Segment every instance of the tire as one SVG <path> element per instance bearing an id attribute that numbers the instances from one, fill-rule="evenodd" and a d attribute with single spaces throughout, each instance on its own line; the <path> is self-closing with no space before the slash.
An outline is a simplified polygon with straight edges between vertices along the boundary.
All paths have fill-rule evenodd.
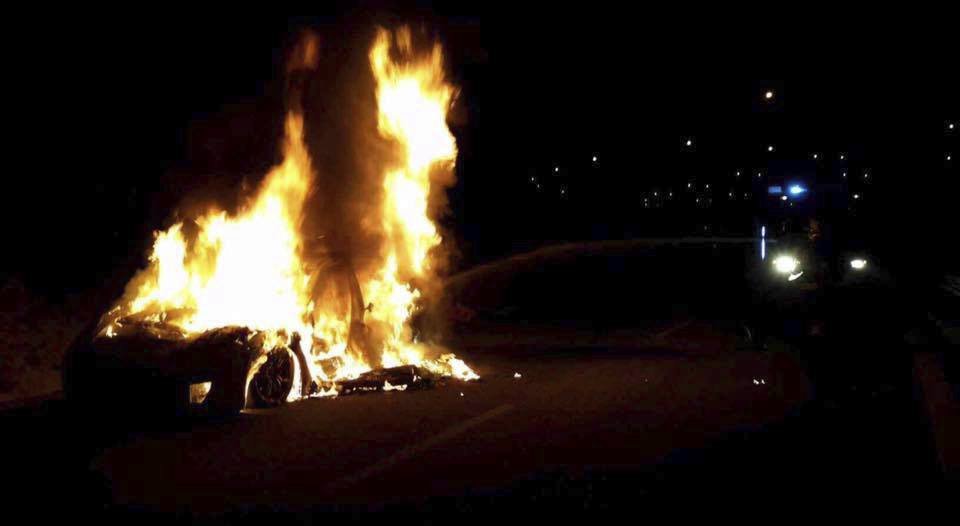
<path id="1" fill-rule="evenodd" d="M 286 402 L 294 383 L 294 376 L 296 372 L 293 355 L 284 348 L 277 348 L 268 353 L 266 362 L 261 365 L 254 374 L 249 386 L 248 400 L 251 407 L 262 408 L 276 407 Z"/>

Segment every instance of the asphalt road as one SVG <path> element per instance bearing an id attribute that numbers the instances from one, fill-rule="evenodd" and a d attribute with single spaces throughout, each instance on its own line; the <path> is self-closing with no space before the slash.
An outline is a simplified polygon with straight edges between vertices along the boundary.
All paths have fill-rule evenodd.
<path id="1" fill-rule="evenodd" d="M 275 410 L 250 412 L 228 420 L 182 422 L 133 432 L 122 422 L 101 421 L 56 403 L 3 415 L 8 457 L 5 474 L 18 485 L 8 501 L 42 510 L 100 512 L 160 511 L 218 516 L 262 511 L 399 510 L 431 511 L 524 508 L 559 510 L 629 507 L 644 499 L 658 501 L 707 496 L 817 499 L 840 494 L 915 491 L 937 481 L 908 401 L 890 392 L 865 405 L 826 409 L 810 401 L 810 383 L 801 362 L 789 351 L 758 352 L 737 349 L 723 331 L 701 323 L 672 323 L 646 333 L 623 330 L 596 339 L 588 331 L 553 331 L 548 339 L 543 328 L 519 328 L 469 344 L 459 350 L 484 378 L 472 383 L 452 382 L 427 391 L 379 393 L 299 402 Z M 490 345 L 497 338 L 520 342 L 514 345 Z"/>
<path id="2" fill-rule="evenodd" d="M 468 355 L 484 379 L 473 383 L 453 382 L 429 391 L 370 394 L 330 400 L 309 400 L 276 410 L 246 414 L 234 421 L 198 426 L 183 434 L 146 436 L 106 451 L 95 460 L 95 469 L 105 476 L 116 504 L 211 511 L 254 505 L 300 508 L 327 503 L 378 504 L 438 496 L 502 490 L 514 483 L 556 471 L 616 467 L 620 469 L 652 465 L 678 449 L 703 447 L 725 433 L 779 420 L 806 397 L 804 378 L 796 364 L 767 355 L 704 353 L 693 355 L 647 355 L 639 348 L 618 350 L 595 347 L 547 352 L 531 350 Z"/>

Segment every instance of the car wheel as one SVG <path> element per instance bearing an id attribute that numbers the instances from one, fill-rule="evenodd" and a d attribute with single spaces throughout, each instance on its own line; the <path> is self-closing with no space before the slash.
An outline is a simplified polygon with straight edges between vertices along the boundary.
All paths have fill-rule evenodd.
<path id="1" fill-rule="evenodd" d="M 269 353 L 266 360 L 259 368 L 250 381 L 249 392 L 249 399 L 252 407 L 276 407 L 286 402 L 294 383 L 295 366 L 291 353 L 281 347 Z"/>

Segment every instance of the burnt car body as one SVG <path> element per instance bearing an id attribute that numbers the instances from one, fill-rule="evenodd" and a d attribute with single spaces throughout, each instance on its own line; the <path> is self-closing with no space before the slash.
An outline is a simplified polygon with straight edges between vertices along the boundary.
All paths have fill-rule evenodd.
<path id="1" fill-rule="evenodd" d="M 300 386 L 299 396 L 308 396 L 335 388 L 338 394 L 353 394 L 384 390 L 412 390 L 430 387 L 439 381 L 435 374 L 421 367 L 408 365 L 370 371 L 334 386 L 319 386 L 311 379 L 305 356 L 295 334 L 286 345 L 265 348 L 265 333 L 241 327 L 228 327 L 212 330 L 193 337 L 185 336 L 174 327 L 158 323 L 127 324 L 124 331 L 111 337 L 85 334 L 69 349 L 64 369 L 64 384 L 67 397 L 71 402 L 106 413 L 131 415 L 180 417 L 195 415 L 233 415 L 246 408 L 273 408 L 286 402 L 295 386 Z"/>
<path id="2" fill-rule="evenodd" d="M 68 400 L 84 406 L 117 413 L 183 415 L 196 413 L 227 414 L 239 412 L 250 402 L 271 405 L 286 399 L 293 385 L 293 358 L 303 359 L 296 338 L 289 347 L 263 351 L 263 335 L 242 327 L 228 327 L 209 331 L 193 337 L 185 335 L 174 327 L 158 323 L 140 323 L 125 326 L 123 331 L 113 336 L 102 335 L 96 326 L 79 337 L 66 354 L 64 371 L 64 389 Z"/>
<path id="3" fill-rule="evenodd" d="M 288 335 L 282 331 L 258 331 L 245 327 L 227 326 L 192 335 L 168 320 L 182 314 L 177 312 L 144 312 L 120 317 L 115 308 L 84 330 L 65 353 L 63 372 L 64 391 L 68 401 L 98 410 L 136 415 L 234 414 L 247 407 L 271 407 L 284 403 L 296 386 L 300 396 L 308 396 L 330 386 L 318 386 L 312 380 L 298 334 Z M 351 266 L 342 260 L 330 259 L 327 267 L 318 270 L 313 292 L 314 297 L 342 303 L 339 310 L 349 322 L 347 346 L 363 337 L 363 301 L 358 282 Z"/>

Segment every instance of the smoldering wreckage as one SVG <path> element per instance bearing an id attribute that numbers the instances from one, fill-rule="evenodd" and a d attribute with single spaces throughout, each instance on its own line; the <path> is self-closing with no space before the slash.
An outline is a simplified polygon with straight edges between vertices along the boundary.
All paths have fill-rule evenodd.
<path id="1" fill-rule="evenodd" d="M 379 163 L 371 212 L 357 225 L 326 225 L 331 229 L 361 232 L 378 240 L 377 249 L 361 257 L 324 247 L 308 247 L 302 226 L 311 194 L 324 191 L 315 185 L 316 171 L 305 137 L 302 79 L 309 78 L 323 54 L 318 38 L 307 34 L 293 51 L 286 72 L 290 79 L 281 162 L 266 175 L 255 194 L 233 214 L 215 207 L 157 233 L 147 267 L 135 275 L 116 304 L 82 334 L 67 353 L 63 384 L 68 398 L 89 405 L 133 405 L 140 412 L 233 414 L 247 407 L 269 407 L 304 398 L 388 390 L 415 390 L 446 381 L 470 381 L 479 378 L 466 363 L 437 345 L 417 341 L 410 323 L 426 290 L 436 283 L 444 252 L 432 198 L 452 183 L 457 144 L 445 121 L 457 90 L 445 79 L 442 48 L 436 42 L 424 46 L 407 27 L 393 31 L 378 29 L 366 57 L 375 85 L 376 129 L 370 130 L 392 153 Z"/>

